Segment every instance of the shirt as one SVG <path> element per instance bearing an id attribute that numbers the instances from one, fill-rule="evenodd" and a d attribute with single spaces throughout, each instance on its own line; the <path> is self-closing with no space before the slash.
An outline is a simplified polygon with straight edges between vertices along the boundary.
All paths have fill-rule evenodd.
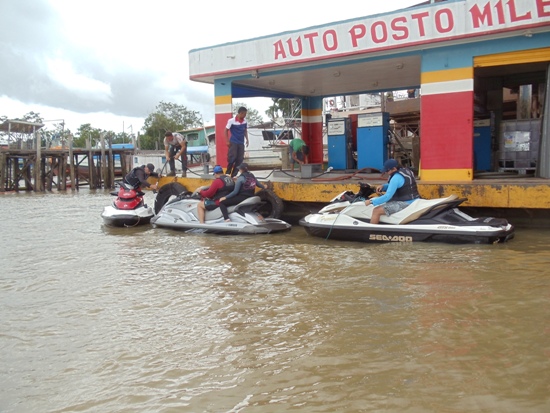
<path id="1" fill-rule="evenodd" d="M 231 135 L 230 142 L 238 144 L 243 144 L 244 146 L 245 140 L 245 134 L 247 130 L 247 123 L 246 118 L 241 121 L 236 118 L 238 117 L 233 117 L 227 121 L 226 129 L 230 131 Z"/>

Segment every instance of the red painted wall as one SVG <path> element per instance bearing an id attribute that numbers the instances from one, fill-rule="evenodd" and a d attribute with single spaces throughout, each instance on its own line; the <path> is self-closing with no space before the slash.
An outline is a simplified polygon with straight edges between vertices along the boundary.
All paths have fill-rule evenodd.
<path id="1" fill-rule="evenodd" d="M 421 114 L 420 133 L 422 169 L 473 169 L 473 91 L 432 95 L 424 95 L 421 99 Z"/>

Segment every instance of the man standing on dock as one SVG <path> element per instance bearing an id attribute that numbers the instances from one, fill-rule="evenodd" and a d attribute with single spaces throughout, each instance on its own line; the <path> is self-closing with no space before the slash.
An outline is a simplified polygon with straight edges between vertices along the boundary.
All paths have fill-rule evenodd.
<path id="1" fill-rule="evenodd" d="M 170 171 L 166 176 L 176 176 L 175 160 L 181 158 L 182 168 L 182 176 L 185 177 L 187 168 L 187 142 L 184 136 L 179 133 L 173 133 L 169 131 L 165 133 L 164 143 L 165 147 L 165 156 L 168 162 L 170 167 Z"/>
<path id="2" fill-rule="evenodd" d="M 238 111 L 236 116 L 229 119 L 226 126 L 225 133 L 226 142 L 229 148 L 228 150 L 227 159 L 228 164 L 227 167 L 226 174 L 232 177 L 236 176 L 238 172 L 238 166 L 244 161 L 245 143 L 245 138 L 247 148 L 249 144 L 246 116 L 248 110 L 244 107 L 239 107 Z"/>

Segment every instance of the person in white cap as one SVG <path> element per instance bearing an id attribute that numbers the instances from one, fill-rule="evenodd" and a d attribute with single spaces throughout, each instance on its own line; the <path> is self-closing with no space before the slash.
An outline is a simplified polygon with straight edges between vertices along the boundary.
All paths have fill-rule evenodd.
<path id="1" fill-rule="evenodd" d="M 365 200 L 365 205 L 371 204 L 375 207 L 372 212 L 370 224 L 378 224 L 382 215 L 390 215 L 404 209 L 417 199 L 420 199 L 416 182 L 413 172 L 409 169 L 400 167 L 398 163 L 395 159 L 388 159 L 384 164 L 382 170 L 383 174 L 389 174 L 388 183 L 377 188 L 377 192 L 386 192 L 381 196 Z"/>

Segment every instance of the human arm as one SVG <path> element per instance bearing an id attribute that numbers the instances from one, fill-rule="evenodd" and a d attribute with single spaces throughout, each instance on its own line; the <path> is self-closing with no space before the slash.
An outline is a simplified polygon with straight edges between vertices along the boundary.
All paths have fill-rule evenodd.
<path id="1" fill-rule="evenodd" d="M 214 196 L 220 188 L 222 188 L 224 184 L 222 180 L 217 178 L 213 182 L 209 187 L 205 189 L 200 191 L 199 193 L 202 198 L 213 198 Z"/>
<path id="2" fill-rule="evenodd" d="M 256 179 L 256 187 L 260 188 L 261 189 L 266 189 L 266 186 L 261 183 L 261 182 Z"/>
<path id="3" fill-rule="evenodd" d="M 148 177 L 145 172 L 141 169 L 137 169 L 135 174 L 139 181 L 141 187 L 151 188 L 152 189 L 156 189 L 156 184 L 153 185 L 149 183 L 147 179 Z"/>
<path id="4" fill-rule="evenodd" d="M 397 190 L 404 185 L 405 181 L 404 177 L 400 173 L 395 173 L 392 177 L 387 185 L 386 191 L 384 195 L 371 199 L 372 206 L 377 206 L 382 204 L 391 200 Z"/>
<path id="5" fill-rule="evenodd" d="M 224 131 L 224 134 L 226 141 L 227 146 L 231 145 L 230 144 L 229 128 L 228 130 L 227 127 Z"/>

